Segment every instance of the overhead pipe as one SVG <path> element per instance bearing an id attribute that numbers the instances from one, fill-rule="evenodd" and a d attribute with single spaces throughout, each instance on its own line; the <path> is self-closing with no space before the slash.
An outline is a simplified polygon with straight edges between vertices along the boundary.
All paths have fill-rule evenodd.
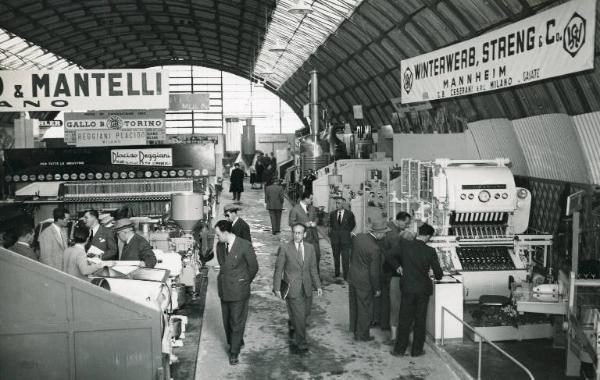
<path id="1" fill-rule="evenodd" d="M 320 153 L 316 145 L 317 145 L 319 129 L 319 117 L 318 94 L 318 74 L 316 70 L 313 70 L 310 72 L 311 76 L 310 108 L 311 122 L 312 126 L 313 138 L 313 142 L 315 145 L 315 157 Z"/>

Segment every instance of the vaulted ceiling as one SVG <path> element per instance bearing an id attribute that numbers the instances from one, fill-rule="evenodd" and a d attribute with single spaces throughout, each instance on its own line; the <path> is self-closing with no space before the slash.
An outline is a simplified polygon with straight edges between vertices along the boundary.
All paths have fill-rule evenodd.
<path id="1" fill-rule="evenodd" d="M 220 69 L 251 79 L 259 78 L 301 115 L 303 105 L 308 102 L 307 85 L 311 69 L 319 71 L 321 104 L 326 106 L 333 121 L 352 121 L 352 105 L 361 104 L 368 123 L 377 126 L 391 123 L 394 110 L 390 99 L 400 96 L 400 60 L 424 53 L 471 38 L 532 15 L 563 2 L 547 0 L 308 0 L 315 12 L 304 16 L 288 17 L 283 13 L 293 0 L 3 0 L 0 4 L 0 27 L 69 61 L 84 68 L 146 67 L 173 64 L 191 64 Z M 468 121 L 501 117 L 512 119 L 547 113 L 578 114 L 600 110 L 600 75 L 591 71 L 487 93 L 432 102 L 433 109 L 455 114 Z M 277 54 L 269 53 L 269 47 L 283 39 L 289 49 Z"/>

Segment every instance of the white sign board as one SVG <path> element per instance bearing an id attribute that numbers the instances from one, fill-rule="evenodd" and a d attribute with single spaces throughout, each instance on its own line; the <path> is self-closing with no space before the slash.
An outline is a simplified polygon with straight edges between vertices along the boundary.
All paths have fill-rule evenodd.
<path id="1" fill-rule="evenodd" d="M 111 164 L 115 165 L 158 166 L 173 166 L 173 156 L 171 148 L 150 148 L 146 149 L 111 149 Z"/>
<path id="2" fill-rule="evenodd" d="M 401 61 L 402 104 L 448 98 L 490 91 L 537 81 L 593 68 L 594 56 L 596 0 L 573 0 L 571 1 L 478 37 L 422 55 Z"/>
<path id="3" fill-rule="evenodd" d="M 113 110 L 142 108 L 147 109 L 167 109 L 169 105 L 169 75 L 167 70 L 161 69 L 118 69 L 112 70 L 15 71 L 9 70 L 0 70 L 0 112 L 43 111 L 67 111 L 72 110 L 81 111 L 102 109 Z"/>
<path id="4" fill-rule="evenodd" d="M 75 130 L 75 146 L 80 147 L 109 146 L 146 145 L 147 141 L 146 130 L 133 129 L 135 130 Z"/>
<path id="5" fill-rule="evenodd" d="M 125 110 L 123 111 L 100 111 L 80 113 L 64 113 L 64 120 L 65 130 L 92 130 L 111 129 L 115 130 L 128 129 L 165 129 L 165 114 L 164 110 Z"/>
<path id="6" fill-rule="evenodd" d="M 358 120 L 363 119 L 363 114 L 362 105 L 353 105 L 353 115 L 355 120 Z"/>
<path id="7" fill-rule="evenodd" d="M 169 110 L 176 111 L 199 110 L 208 111 L 210 108 L 210 104 L 209 93 L 178 93 L 174 94 L 169 94 Z"/>

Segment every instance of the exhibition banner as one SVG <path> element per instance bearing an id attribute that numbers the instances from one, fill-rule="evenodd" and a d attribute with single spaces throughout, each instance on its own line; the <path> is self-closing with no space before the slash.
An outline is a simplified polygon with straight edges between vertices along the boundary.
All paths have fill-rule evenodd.
<path id="1" fill-rule="evenodd" d="M 189 110 L 208 111 L 210 108 L 210 100 L 208 91 L 203 93 L 171 93 L 169 96 L 169 110 L 174 111 L 191 111 Z"/>
<path id="2" fill-rule="evenodd" d="M 402 100 L 403 104 L 448 98 L 485 92 L 520 85 L 589 69 L 593 69 L 596 15 L 596 0 L 574 0 L 475 38 L 422 55 L 401 61 L 401 70 Z"/>
<path id="3" fill-rule="evenodd" d="M 173 166 L 173 156 L 171 148 L 150 148 L 146 149 L 111 149 L 111 164 L 116 165 L 126 165 L 149 166 Z"/>
<path id="4" fill-rule="evenodd" d="M 43 111 L 80 111 L 104 109 L 109 110 L 134 109 L 169 109 L 169 74 L 167 70 L 161 69 L 116 69 L 114 70 L 85 70 L 27 71 L 0 70 L 0 112 Z"/>
<path id="5" fill-rule="evenodd" d="M 115 130 L 128 129 L 165 129 L 165 114 L 164 110 L 126 110 L 122 111 L 100 111 L 80 113 L 74 112 L 64 114 L 64 122 L 65 130 L 88 130 L 111 129 Z"/>

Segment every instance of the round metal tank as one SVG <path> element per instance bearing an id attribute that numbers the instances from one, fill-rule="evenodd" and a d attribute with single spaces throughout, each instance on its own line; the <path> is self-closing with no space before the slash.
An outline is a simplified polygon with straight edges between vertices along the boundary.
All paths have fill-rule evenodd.
<path id="1" fill-rule="evenodd" d="M 302 157 L 302 166 L 301 170 L 303 175 L 307 174 L 311 170 L 317 171 L 319 169 L 329 164 L 329 154 L 323 154 L 318 157 L 308 157 L 304 155 Z"/>
<path id="2" fill-rule="evenodd" d="M 175 193 L 171 195 L 171 218 L 185 231 L 191 231 L 198 221 L 203 218 L 203 194 L 195 193 Z"/>
<path id="3" fill-rule="evenodd" d="M 242 155 L 246 157 L 252 157 L 255 153 L 255 125 L 243 125 L 242 139 L 241 150 Z"/>

